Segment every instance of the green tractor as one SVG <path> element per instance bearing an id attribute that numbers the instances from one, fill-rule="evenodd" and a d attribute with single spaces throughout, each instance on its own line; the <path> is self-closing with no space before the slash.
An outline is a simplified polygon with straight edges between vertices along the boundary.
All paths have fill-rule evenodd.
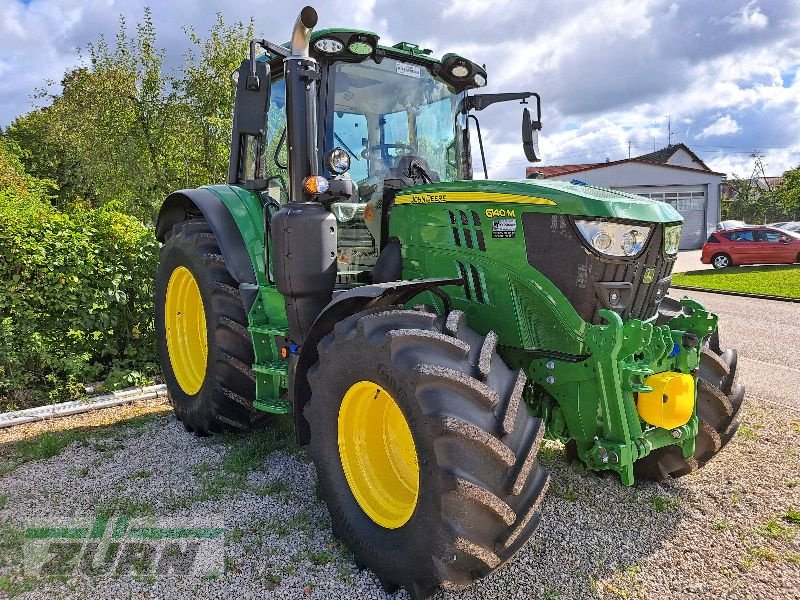
<path id="1" fill-rule="evenodd" d="M 593 471 L 614 471 L 624 483 L 686 475 L 711 460 L 734 435 L 745 389 L 735 383 L 736 353 L 719 349 L 717 318 L 695 301 L 666 299 L 683 219 L 670 205 L 611 190 L 542 180 L 473 180 L 471 146 L 475 139 L 484 155 L 476 113 L 499 101 L 535 102 L 535 118 L 523 107 L 523 151 L 529 160 L 539 160 L 536 137 L 541 126 L 540 97 L 535 93 L 477 94 L 488 78 L 484 67 L 452 53 L 438 59 L 411 42 L 382 47 L 375 33 L 348 29 L 313 31 L 317 12 L 306 6 L 285 46 L 257 39 L 234 76 L 236 95 L 228 184 L 176 191 L 163 202 L 156 233 L 163 244 L 156 287 L 156 321 L 162 367 L 177 418 L 198 436 L 268 426 L 268 414 L 292 413 L 299 443 L 308 445 L 336 535 L 350 547 L 358 563 L 373 570 L 387 590 L 405 587 L 414 598 L 427 598 L 439 588 L 459 589 L 499 567 L 524 545 L 540 522 L 539 507 L 548 486 L 548 473 L 536 463 L 542 437 L 563 441 L 567 453 Z"/>

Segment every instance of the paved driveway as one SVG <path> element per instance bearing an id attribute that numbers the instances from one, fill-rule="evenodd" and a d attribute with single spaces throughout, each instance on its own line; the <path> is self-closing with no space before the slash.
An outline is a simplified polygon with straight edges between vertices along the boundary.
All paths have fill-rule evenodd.
<path id="1" fill-rule="evenodd" d="M 720 338 L 722 348 L 735 347 L 739 353 L 739 380 L 746 384 L 747 397 L 753 396 L 800 410 L 800 304 L 673 289 L 669 296 L 680 298 L 686 295 L 699 301 L 720 316 Z"/>
<path id="2" fill-rule="evenodd" d="M 681 273 L 689 271 L 703 270 L 713 268 L 713 266 L 709 264 L 703 264 L 700 259 L 702 250 L 689 250 L 679 251 L 677 259 L 673 269 L 673 273 Z"/>

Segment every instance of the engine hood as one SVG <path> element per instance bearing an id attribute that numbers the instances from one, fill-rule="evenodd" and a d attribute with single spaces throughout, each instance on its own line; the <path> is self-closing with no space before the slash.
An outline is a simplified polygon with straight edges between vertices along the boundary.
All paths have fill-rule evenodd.
<path id="1" fill-rule="evenodd" d="M 510 203 L 520 205 L 528 204 L 547 208 L 546 212 L 569 215 L 664 223 L 680 223 L 684 219 L 672 205 L 619 191 L 587 185 L 578 185 L 559 181 L 523 179 L 506 181 L 484 180 L 444 182 L 408 187 L 398 193 L 394 204 L 429 204 L 455 202 L 483 202 Z"/>

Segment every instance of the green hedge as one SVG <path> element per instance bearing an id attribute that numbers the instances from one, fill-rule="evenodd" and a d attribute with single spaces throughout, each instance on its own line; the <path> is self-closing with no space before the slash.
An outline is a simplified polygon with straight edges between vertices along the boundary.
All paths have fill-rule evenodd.
<path id="1" fill-rule="evenodd" d="M 108 208 L 66 214 L 56 210 L 47 202 L 5 193 L 0 190 L 0 410 L 12 410 L 75 397 L 84 394 L 83 383 L 102 381 L 111 389 L 142 383 L 157 371 L 152 316 L 153 277 L 157 263 L 158 245 L 150 229 L 132 217 Z"/>

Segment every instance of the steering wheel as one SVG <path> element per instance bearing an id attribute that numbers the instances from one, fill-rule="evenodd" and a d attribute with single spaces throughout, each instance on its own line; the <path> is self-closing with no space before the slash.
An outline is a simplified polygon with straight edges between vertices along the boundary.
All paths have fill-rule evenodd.
<path id="1" fill-rule="evenodd" d="M 416 148 L 412 145 L 399 143 L 384 143 L 380 144 L 376 144 L 368 147 L 364 149 L 361 153 L 361 158 L 369 159 L 374 151 L 379 150 L 394 148 L 405 149 L 412 153 L 416 152 Z"/>

